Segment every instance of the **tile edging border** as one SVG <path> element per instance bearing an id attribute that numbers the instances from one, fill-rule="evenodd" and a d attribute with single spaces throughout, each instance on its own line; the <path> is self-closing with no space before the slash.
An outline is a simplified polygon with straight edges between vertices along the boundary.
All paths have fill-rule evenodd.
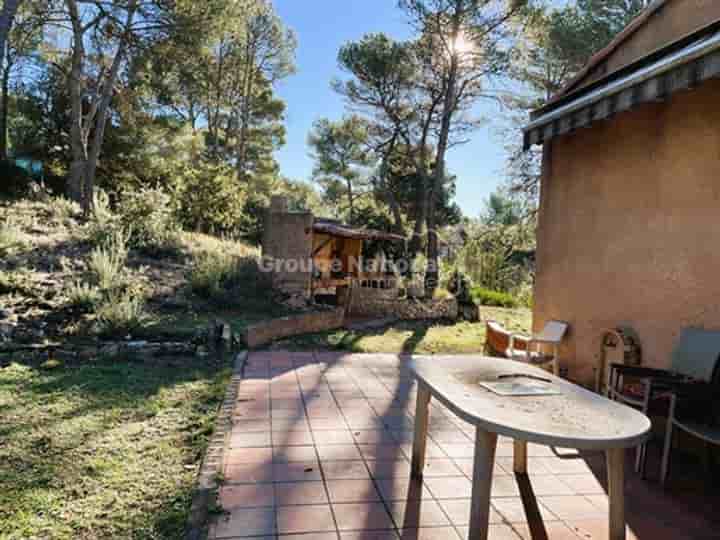
<path id="1" fill-rule="evenodd" d="M 211 501 L 219 486 L 218 475 L 221 471 L 223 459 L 227 445 L 227 436 L 230 432 L 232 427 L 232 414 L 239 391 L 239 387 L 243 377 L 242 373 L 249 354 L 245 349 L 235 356 L 231 379 L 229 383 L 215 422 L 213 433 L 198 473 L 193 493 L 190 511 L 186 527 L 185 540 L 202 540 L 206 538 L 209 507 Z"/>

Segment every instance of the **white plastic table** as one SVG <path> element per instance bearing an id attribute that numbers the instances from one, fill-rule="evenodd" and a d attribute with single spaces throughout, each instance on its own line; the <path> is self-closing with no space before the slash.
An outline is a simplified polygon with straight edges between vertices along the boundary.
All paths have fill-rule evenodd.
<path id="1" fill-rule="evenodd" d="M 514 472 L 524 474 L 527 468 L 527 442 L 564 448 L 605 451 L 608 469 L 610 540 L 625 540 L 624 489 L 624 449 L 640 445 L 648 438 L 651 426 L 649 419 L 638 411 L 610 400 L 532 366 L 510 360 L 477 356 L 427 357 L 413 357 L 412 369 L 418 380 L 418 388 L 412 461 L 412 476 L 421 479 L 424 470 L 430 399 L 434 397 L 460 418 L 476 427 L 476 435 L 469 540 L 487 540 L 493 466 L 498 434 L 514 439 Z M 540 382 L 557 391 L 557 395 L 531 396 L 502 396 L 488 390 L 478 383 L 497 381 L 501 375 L 528 374 L 550 382 Z M 501 378 L 508 381 L 525 381 L 530 379 Z"/>

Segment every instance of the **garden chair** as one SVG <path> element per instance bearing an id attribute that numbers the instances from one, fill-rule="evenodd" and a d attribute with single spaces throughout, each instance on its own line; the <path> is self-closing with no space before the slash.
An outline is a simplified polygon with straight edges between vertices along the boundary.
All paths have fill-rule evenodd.
<path id="1" fill-rule="evenodd" d="M 675 430 L 680 430 L 704 441 L 705 446 L 706 466 L 709 478 L 711 476 L 712 450 L 712 445 L 720 445 L 720 429 L 719 414 L 720 396 L 717 385 L 705 383 L 680 383 L 672 386 L 661 467 L 661 484 L 665 486 L 669 470 L 670 458 Z"/>
<path id="2" fill-rule="evenodd" d="M 552 320 L 548 322 L 540 333 L 534 334 L 530 337 L 514 334 L 510 334 L 510 341 L 506 356 L 511 359 L 540 366 L 551 365 L 553 373 L 557 376 L 560 376 L 559 353 L 559 347 L 567 332 L 569 325 L 565 322 Z M 524 350 L 516 346 L 516 343 L 521 340 L 527 343 L 527 347 Z M 547 346 L 552 349 L 552 355 L 548 355 L 544 350 Z"/>
<path id="3" fill-rule="evenodd" d="M 503 357 L 508 357 L 508 351 L 510 344 L 511 333 L 496 321 L 488 320 L 486 323 L 486 334 L 485 353 Z M 515 347 L 519 350 L 527 350 L 527 340 L 518 338 L 515 341 Z"/>
<path id="4" fill-rule="evenodd" d="M 718 380 L 718 361 L 720 357 L 720 331 L 712 331 L 694 328 L 688 328 L 683 331 L 671 357 L 671 368 L 667 370 L 616 364 L 610 366 L 610 382 L 608 392 L 609 398 L 639 409 L 645 414 L 654 415 L 667 415 L 669 408 L 672 388 L 679 383 L 696 382 L 712 382 Z M 644 478 L 647 447 L 647 442 L 638 447 L 636 457 L 636 470 Z M 640 382 L 627 381 L 627 377 L 640 380 Z"/>

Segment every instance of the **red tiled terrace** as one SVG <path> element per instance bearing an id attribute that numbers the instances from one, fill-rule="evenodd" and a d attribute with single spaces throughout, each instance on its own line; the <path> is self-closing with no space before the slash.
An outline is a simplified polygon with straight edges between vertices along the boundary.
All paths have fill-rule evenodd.
<path id="1" fill-rule="evenodd" d="M 407 368 L 408 357 L 393 355 L 353 355 L 338 353 L 295 353 L 278 351 L 252 353 L 247 361 L 234 412 L 234 422 L 225 453 L 219 501 L 226 513 L 216 516 L 210 526 L 211 540 L 231 540 L 243 538 L 291 540 L 457 540 L 467 538 L 472 474 L 474 428 L 432 402 L 426 471 L 422 483 L 410 480 L 410 459 L 416 387 Z M 606 472 L 603 454 L 528 445 L 528 476 L 512 474 L 512 440 L 499 439 L 492 490 L 489 540 L 606 540 L 607 534 Z M 632 473 L 633 451 L 627 452 L 626 511 L 629 540 L 707 540 L 720 538 L 720 518 L 715 510 L 720 499 L 716 491 L 711 496 L 702 481 L 703 471 L 698 464 L 678 465 L 670 486 L 664 491 L 652 478 L 645 482 Z"/>

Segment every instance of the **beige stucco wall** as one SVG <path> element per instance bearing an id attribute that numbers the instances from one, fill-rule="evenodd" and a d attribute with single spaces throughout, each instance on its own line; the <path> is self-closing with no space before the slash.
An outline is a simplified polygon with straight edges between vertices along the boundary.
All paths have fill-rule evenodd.
<path id="1" fill-rule="evenodd" d="M 650 366 L 668 367 L 670 351 L 682 327 L 694 325 L 720 329 L 720 81 L 715 80 L 692 91 L 679 94 L 666 103 L 646 105 L 574 133 L 558 138 L 546 146 L 538 236 L 538 270 L 535 293 L 534 326 L 539 330 L 548 319 L 568 320 L 572 327 L 563 355 L 572 378 L 591 383 L 599 353 L 601 332 L 606 328 L 628 323 L 638 331 L 643 347 L 643 363 Z"/>
<path id="2" fill-rule="evenodd" d="M 602 63 L 595 68 L 577 87 L 582 87 L 639 59 L 654 51 L 688 35 L 720 19 L 720 0 L 667 0 L 666 4 L 651 16 L 649 20 L 630 37 Z"/>

